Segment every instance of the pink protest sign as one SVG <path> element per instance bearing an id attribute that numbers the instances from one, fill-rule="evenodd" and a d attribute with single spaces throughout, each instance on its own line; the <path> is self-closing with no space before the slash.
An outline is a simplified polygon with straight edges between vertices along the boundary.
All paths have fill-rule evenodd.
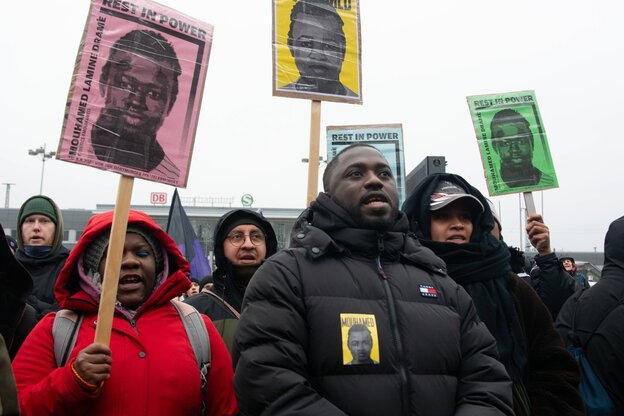
<path id="1" fill-rule="evenodd" d="M 57 159 L 179 187 L 186 187 L 214 27 L 152 1 L 92 0 L 88 18 L 79 51 L 70 89 Z"/>

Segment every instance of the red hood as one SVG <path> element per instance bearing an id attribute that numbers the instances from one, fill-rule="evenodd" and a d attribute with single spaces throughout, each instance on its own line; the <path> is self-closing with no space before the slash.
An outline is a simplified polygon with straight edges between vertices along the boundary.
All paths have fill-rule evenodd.
<path id="1" fill-rule="evenodd" d="M 77 265 L 83 253 L 90 244 L 100 235 L 111 228 L 113 217 L 113 211 L 92 216 L 88 222 L 82 235 L 76 245 L 72 250 L 55 284 L 55 294 L 58 304 L 61 308 L 85 311 L 92 310 L 97 310 L 98 306 L 94 300 L 79 288 Z M 145 303 L 164 303 L 190 289 L 190 281 L 187 276 L 190 272 L 189 264 L 179 250 L 174 240 L 145 213 L 139 211 L 129 210 L 128 224 L 133 224 L 152 231 L 154 237 L 159 240 L 164 250 L 168 254 L 169 264 L 169 273 L 163 282 L 150 296 Z"/>

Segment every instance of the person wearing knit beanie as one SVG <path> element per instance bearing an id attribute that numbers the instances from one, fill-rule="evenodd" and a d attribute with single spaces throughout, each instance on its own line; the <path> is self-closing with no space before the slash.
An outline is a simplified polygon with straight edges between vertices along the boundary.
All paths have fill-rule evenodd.
<path id="1" fill-rule="evenodd" d="M 59 274 L 66 261 L 70 251 L 62 245 L 64 231 L 61 211 L 52 199 L 43 195 L 36 195 L 27 199 L 20 208 L 17 218 L 17 248 L 15 256 L 31 275 L 33 280 L 33 291 L 28 303 L 35 308 L 39 319 L 49 312 L 58 310 L 54 293 L 54 285 Z"/>
<path id="2" fill-rule="evenodd" d="M 45 197 L 41 196 L 34 196 L 25 202 L 21 210 L 19 218 L 19 225 L 21 226 L 26 218 L 31 215 L 38 214 L 46 216 L 56 224 L 58 220 L 55 208 L 49 199 Z"/>
<path id="3" fill-rule="evenodd" d="M 56 233 L 56 226 L 58 222 L 58 216 L 50 200 L 45 197 L 39 196 L 35 196 L 25 202 L 20 210 L 18 217 L 18 224 L 21 234 L 22 245 L 27 246 L 48 246 L 50 251 L 53 244 Z"/>
<path id="4" fill-rule="evenodd" d="M 135 224 L 129 224 L 126 231 L 117 297 L 120 307 L 127 311 L 132 317 L 138 308 L 162 282 L 165 269 L 163 246 L 150 230 Z M 91 283 L 82 287 L 91 293 L 102 291 L 102 283 L 105 266 L 105 259 L 110 238 L 110 227 L 96 237 L 86 246 L 79 262 L 82 266 L 82 272 L 78 272 Z M 145 243 L 149 248 L 149 254 L 145 252 Z M 126 256 L 130 256 L 131 260 L 127 260 Z"/>
<path id="5" fill-rule="evenodd" d="M 83 266 L 86 274 L 90 272 L 94 273 L 98 271 L 102 259 L 106 253 L 110 236 L 110 232 L 106 232 L 95 239 L 85 251 L 83 259 Z M 157 239 L 150 234 L 149 231 L 135 225 L 128 225 L 126 233 L 135 233 L 140 235 L 150 246 L 154 254 L 156 265 L 156 273 L 159 274 L 163 268 L 163 252 L 160 244 Z"/>
<path id="6" fill-rule="evenodd" d="M 124 413 L 130 415 L 182 415 L 233 416 L 239 414 L 232 383 L 233 369 L 231 358 L 216 329 L 207 317 L 199 315 L 188 306 L 173 301 L 189 288 L 190 266 L 171 237 L 144 212 L 128 210 L 120 235 L 110 235 L 116 213 L 111 211 L 93 215 L 85 226 L 56 282 L 55 290 L 58 303 L 66 317 L 70 313 L 81 318 L 79 323 L 67 324 L 66 331 L 56 331 L 60 315 L 48 314 L 30 333 L 13 363 L 20 412 L 25 415 L 65 414 L 69 415 L 86 414 L 99 416 Z M 102 325 L 99 309 L 104 304 L 114 308 L 105 329 L 106 343 L 99 341 L 96 332 Z M 72 336 L 76 342 L 59 349 L 52 338 L 62 341 L 62 335 Z M 100 276 L 108 281 L 110 292 L 103 293 Z M 113 249 L 107 262 L 107 247 Z M 204 350 L 196 353 L 196 344 Z"/>

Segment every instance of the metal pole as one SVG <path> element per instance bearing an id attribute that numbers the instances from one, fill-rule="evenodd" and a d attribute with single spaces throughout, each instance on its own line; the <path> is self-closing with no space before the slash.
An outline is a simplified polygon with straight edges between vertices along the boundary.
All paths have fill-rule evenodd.
<path id="1" fill-rule="evenodd" d="M 5 208 L 9 208 L 10 196 L 10 188 L 12 185 L 16 185 L 13 183 L 4 183 L 2 184 L 6 186 L 5 199 Z"/>
<path id="2" fill-rule="evenodd" d="M 42 166 L 40 184 L 40 195 L 42 194 L 43 188 L 44 173 L 45 165 L 46 160 L 55 156 L 57 152 L 50 152 L 46 153 L 46 145 L 44 142 L 44 146 L 34 150 L 29 150 L 29 155 L 36 156 L 41 156 Z"/>
<path id="3" fill-rule="evenodd" d="M 43 184 L 44 174 L 45 160 L 46 162 L 45 153 L 45 145 L 44 148 L 44 152 L 42 158 L 42 167 L 41 171 L 40 188 L 40 193 L 38 194 L 42 195 Z"/>

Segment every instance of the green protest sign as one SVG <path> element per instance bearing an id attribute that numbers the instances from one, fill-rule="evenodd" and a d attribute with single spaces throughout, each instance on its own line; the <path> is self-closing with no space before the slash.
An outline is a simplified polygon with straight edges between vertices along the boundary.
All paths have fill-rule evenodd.
<path id="1" fill-rule="evenodd" d="M 467 98 L 481 155 L 490 196 L 521 192 L 527 192 L 559 187 L 545 132 L 534 91 L 522 91 L 489 95 L 469 96 Z"/>

